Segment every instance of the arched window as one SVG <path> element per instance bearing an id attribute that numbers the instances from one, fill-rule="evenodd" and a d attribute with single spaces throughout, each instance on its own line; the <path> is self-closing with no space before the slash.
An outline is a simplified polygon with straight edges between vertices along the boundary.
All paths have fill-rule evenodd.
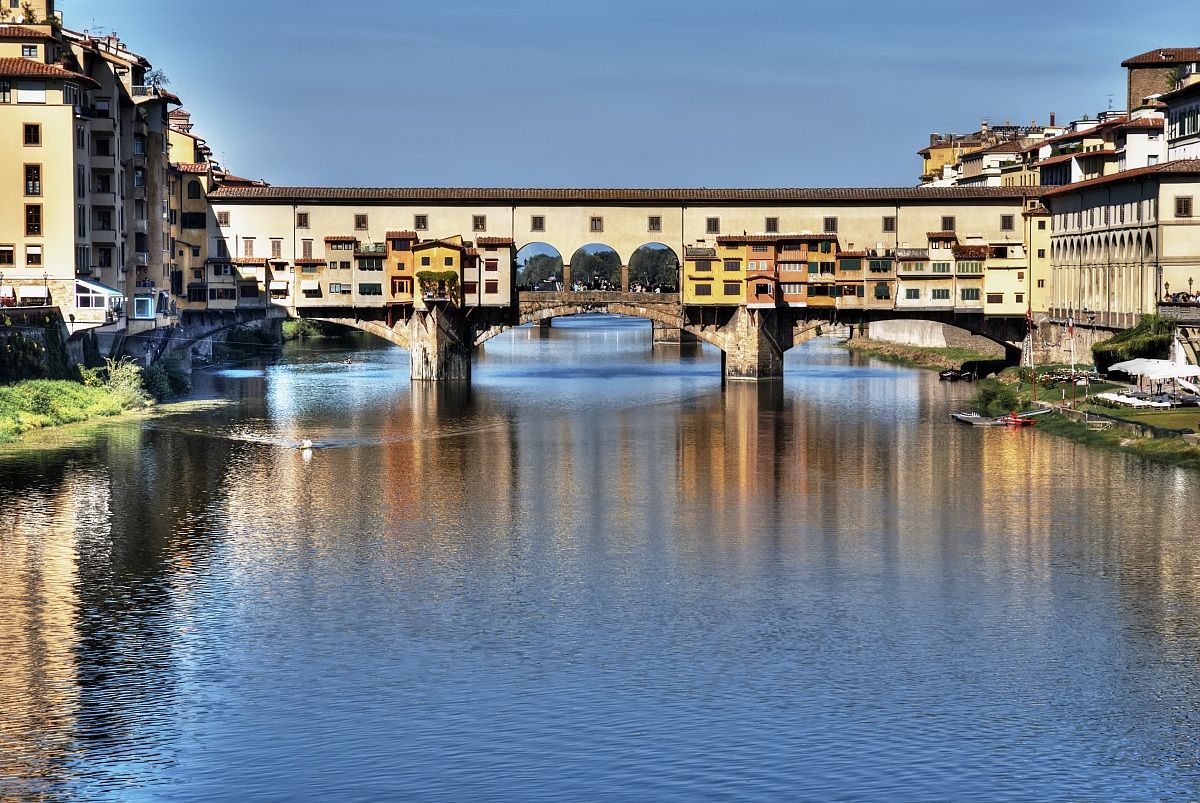
<path id="1" fill-rule="evenodd" d="M 202 190 L 200 182 L 197 180 L 190 180 L 188 187 L 188 199 L 200 199 L 202 196 Z"/>

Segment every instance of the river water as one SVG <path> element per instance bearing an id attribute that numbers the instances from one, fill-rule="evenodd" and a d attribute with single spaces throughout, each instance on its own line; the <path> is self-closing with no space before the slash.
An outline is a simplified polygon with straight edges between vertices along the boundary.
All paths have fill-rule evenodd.
<path id="1" fill-rule="evenodd" d="M 935 374 L 881 364 L 816 341 L 789 354 L 784 386 L 720 385 L 719 354 L 707 347 L 652 347 L 646 322 L 587 315 L 489 341 L 470 389 L 409 385 L 405 352 L 364 339 L 288 345 L 280 358 L 197 373 L 197 397 L 228 402 L 51 436 L 0 454 L 0 800 L 741 800 L 745 799 L 1180 800 L 1200 797 L 1200 586 L 1194 474 L 1026 431 L 968 429 L 947 420 L 971 389 L 938 382 Z"/>

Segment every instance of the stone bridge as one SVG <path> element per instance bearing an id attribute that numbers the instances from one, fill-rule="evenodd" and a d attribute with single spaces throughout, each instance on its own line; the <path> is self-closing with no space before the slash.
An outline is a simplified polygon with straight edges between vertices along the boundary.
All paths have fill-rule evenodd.
<path id="1" fill-rule="evenodd" d="M 1008 359 L 1018 361 L 1026 335 L 1025 318 L 988 318 L 979 313 L 948 310 L 847 309 L 790 307 L 758 308 L 743 306 L 703 307 L 684 306 L 677 294 L 586 291 L 582 292 L 521 292 L 510 307 L 462 307 L 435 302 L 427 309 L 408 312 L 397 320 L 388 320 L 380 308 L 354 310 L 355 316 L 345 316 L 345 310 L 293 309 L 275 306 L 255 311 L 241 309 L 235 314 L 206 313 L 185 316 L 178 326 L 154 331 L 142 350 L 147 363 L 227 329 L 257 319 L 299 317 L 328 322 L 368 332 L 409 351 L 411 377 L 415 380 L 470 380 L 473 351 L 492 338 L 515 327 L 583 313 L 608 313 L 651 320 L 656 344 L 695 340 L 708 343 L 721 350 L 723 376 L 731 380 L 752 380 L 782 377 L 784 352 L 834 326 L 856 327 L 864 334 L 872 321 L 907 319 L 945 323 L 988 338 L 1004 346 Z"/>

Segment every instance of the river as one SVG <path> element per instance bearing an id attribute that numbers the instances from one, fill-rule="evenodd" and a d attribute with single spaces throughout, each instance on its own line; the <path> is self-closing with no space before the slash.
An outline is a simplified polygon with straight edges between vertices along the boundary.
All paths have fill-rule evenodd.
<path id="1" fill-rule="evenodd" d="M 410 385 L 405 352 L 362 338 L 289 344 L 280 357 L 197 373 L 197 398 L 222 402 L 30 439 L 53 448 L 0 447 L 0 800 L 741 800 L 745 799 L 1180 800 L 1200 797 L 1200 586 L 1194 474 L 1028 431 L 966 428 L 947 420 L 971 389 L 815 342 L 789 353 L 783 386 L 720 385 L 719 354 L 707 346 L 653 347 L 646 322 L 588 315 L 510 333 L 488 343 L 469 389 Z"/>

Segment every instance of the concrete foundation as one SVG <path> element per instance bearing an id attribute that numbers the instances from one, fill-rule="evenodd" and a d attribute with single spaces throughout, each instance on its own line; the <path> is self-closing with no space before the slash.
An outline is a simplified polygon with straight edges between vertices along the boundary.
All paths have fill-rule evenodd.
<path id="1" fill-rule="evenodd" d="M 870 322 L 868 329 L 868 337 L 873 340 L 898 344 L 928 348 L 945 348 L 949 347 L 969 349 L 999 358 L 1004 356 L 1006 350 L 992 339 L 972 334 L 956 327 L 937 322 L 918 320 L 886 320 Z"/>
<path id="2" fill-rule="evenodd" d="M 786 328 L 786 336 L 779 324 L 779 313 L 775 310 L 750 310 L 740 306 L 729 321 L 721 330 L 720 334 L 725 343 L 722 361 L 723 376 L 727 380 L 755 380 L 781 378 L 783 374 L 783 352 L 792 345 L 790 323 Z"/>
<path id="3" fill-rule="evenodd" d="M 1035 340 L 1035 359 L 1038 364 L 1057 363 L 1069 364 L 1071 360 L 1071 349 L 1073 340 L 1076 363 L 1081 365 L 1093 363 L 1091 347 L 1116 335 L 1120 330 L 1110 328 L 1075 324 L 1073 337 L 1068 337 L 1066 323 L 1055 320 L 1045 320 L 1038 325 Z"/>

